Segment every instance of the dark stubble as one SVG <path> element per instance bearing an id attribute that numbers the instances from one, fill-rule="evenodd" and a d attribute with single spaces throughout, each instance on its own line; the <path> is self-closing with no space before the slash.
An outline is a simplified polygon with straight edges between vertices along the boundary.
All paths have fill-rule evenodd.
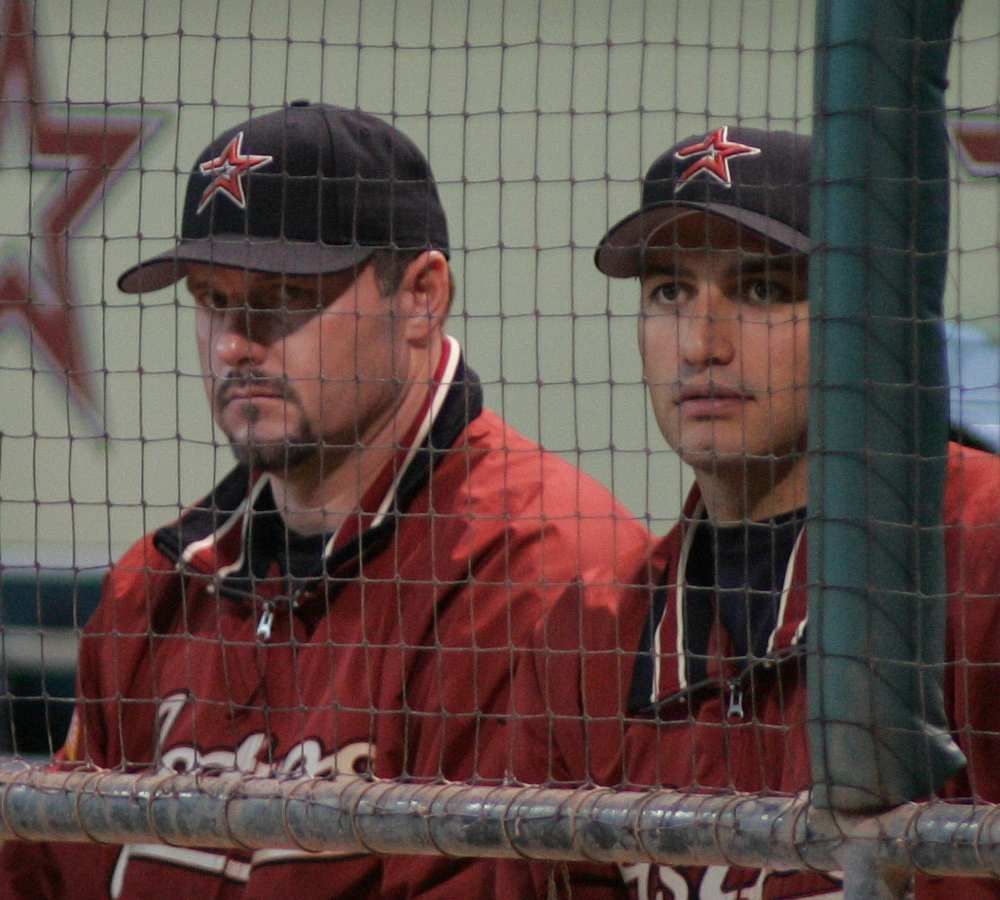
<path id="1" fill-rule="evenodd" d="M 244 416 L 252 424 L 259 420 L 260 410 L 252 398 L 232 398 L 234 393 L 252 387 L 265 389 L 299 411 L 298 424 L 294 433 L 286 433 L 283 439 L 275 441 L 256 441 L 251 438 L 245 441 L 237 441 L 227 432 L 231 447 L 238 461 L 258 471 L 273 472 L 283 472 L 295 468 L 312 459 L 319 453 L 321 441 L 310 425 L 300 398 L 295 389 L 286 379 L 264 376 L 251 370 L 245 373 L 237 373 L 218 380 L 215 390 L 214 404 L 217 417 L 221 419 L 221 412 L 229 402 L 245 403 Z"/>

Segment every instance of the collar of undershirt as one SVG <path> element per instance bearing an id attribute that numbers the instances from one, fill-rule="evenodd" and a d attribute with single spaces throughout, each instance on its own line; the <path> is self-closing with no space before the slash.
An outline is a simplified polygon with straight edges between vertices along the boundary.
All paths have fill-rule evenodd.
<path id="1" fill-rule="evenodd" d="M 714 630 L 721 645 L 715 652 L 721 657 L 730 658 L 730 665 L 743 670 L 754 660 L 764 658 L 777 625 L 779 607 L 797 536 L 805 520 L 803 508 L 767 520 L 720 526 L 703 519 L 698 526 L 685 571 L 685 618 L 687 625 L 684 641 L 688 668 L 687 683 L 694 684 L 709 678 L 711 637 Z"/>
<path id="2" fill-rule="evenodd" d="M 659 550 L 661 575 L 656 586 L 648 594 L 648 611 L 641 633 L 630 685 L 628 704 L 631 710 L 638 713 L 650 711 L 708 685 L 717 685 L 717 679 L 713 678 L 696 683 L 691 680 L 688 662 L 691 632 L 705 631 L 699 625 L 711 625 L 715 620 L 714 606 L 710 604 L 688 604 L 684 601 L 688 558 L 696 535 L 706 520 L 704 504 L 695 485 L 685 503 L 680 526 L 665 538 Z M 794 525 L 795 537 L 787 563 L 775 627 L 768 640 L 766 656 L 770 659 L 782 659 L 797 652 L 803 638 L 806 622 L 801 565 L 805 551 L 805 510 L 797 510 L 777 518 L 778 524 Z M 734 531 L 757 531 L 756 527 L 736 525 Z M 771 524 L 764 521 L 762 529 Z M 698 621 L 692 621 L 692 612 Z"/>
<path id="3" fill-rule="evenodd" d="M 778 545 L 788 543 L 789 554 L 796 533 L 805 520 L 807 510 L 803 507 L 765 520 L 722 525 L 714 525 L 706 518 L 699 525 L 699 537 L 705 536 L 709 541 L 714 557 L 737 561 L 773 553 Z M 791 533 L 791 540 L 786 540 Z"/>

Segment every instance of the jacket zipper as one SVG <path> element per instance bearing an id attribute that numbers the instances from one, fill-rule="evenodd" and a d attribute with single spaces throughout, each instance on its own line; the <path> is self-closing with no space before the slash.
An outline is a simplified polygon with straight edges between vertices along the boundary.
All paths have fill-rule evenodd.
<path id="1" fill-rule="evenodd" d="M 262 611 L 256 627 L 256 635 L 262 642 L 268 642 L 272 636 L 275 615 L 276 603 L 273 599 L 268 599 L 263 602 Z M 299 608 L 302 602 L 302 597 L 306 592 L 300 589 L 290 598 L 289 613 Z M 174 564 L 175 570 L 183 576 L 200 574 L 189 569 L 182 560 L 177 560 Z M 206 593 L 210 595 L 216 594 L 217 588 L 215 584 L 209 583 L 205 588 Z"/>
<path id="2" fill-rule="evenodd" d="M 270 640 L 272 636 L 275 615 L 276 601 L 272 599 L 268 599 L 263 602 L 263 607 L 261 615 L 257 625 L 256 632 L 257 636 L 261 641 L 266 642 Z M 298 593 L 289 599 L 289 615 L 299 608 L 303 591 Z"/>
<path id="3" fill-rule="evenodd" d="M 270 600 L 264 601 L 263 610 L 257 625 L 256 632 L 258 638 L 265 642 L 269 641 L 272 635 L 273 624 L 274 620 L 274 602 Z"/>
<path id="4" fill-rule="evenodd" d="M 743 720 L 745 713 L 743 704 L 744 694 L 741 679 L 733 679 L 728 682 L 729 701 L 727 713 L 727 719 L 736 719 Z"/>

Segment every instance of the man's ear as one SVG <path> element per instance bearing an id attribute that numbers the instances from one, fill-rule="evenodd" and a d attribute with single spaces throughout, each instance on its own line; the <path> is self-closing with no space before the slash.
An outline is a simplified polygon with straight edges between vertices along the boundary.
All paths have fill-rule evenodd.
<path id="1" fill-rule="evenodd" d="M 451 272 L 447 258 L 439 250 L 429 250 L 416 257 L 406 268 L 395 299 L 397 316 L 405 320 L 403 328 L 408 338 L 417 345 L 427 344 L 432 334 L 441 331 L 450 306 L 452 290 Z"/>

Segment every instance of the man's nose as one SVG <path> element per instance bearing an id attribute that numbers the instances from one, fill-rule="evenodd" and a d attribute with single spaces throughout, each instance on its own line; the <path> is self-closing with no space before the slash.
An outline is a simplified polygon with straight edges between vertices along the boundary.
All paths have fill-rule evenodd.
<path id="1" fill-rule="evenodd" d="M 728 365 L 735 358 L 734 335 L 737 311 L 718 288 L 710 282 L 702 282 L 699 286 L 697 293 L 681 310 L 680 345 L 680 353 L 683 363 L 691 369 L 700 370 L 713 366 Z"/>
<path id="2" fill-rule="evenodd" d="M 238 307 L 213 317 L 211 326 L 212 330 L 211 341 L 213 362 L 217 364 L 218 371 L 230 371 L 247 367 L 260 365 L 264 360 L 267 350 L 265 342 L 261 339 L 262 329 L 253 325 L 254 311 L 243 307 Z"/>

